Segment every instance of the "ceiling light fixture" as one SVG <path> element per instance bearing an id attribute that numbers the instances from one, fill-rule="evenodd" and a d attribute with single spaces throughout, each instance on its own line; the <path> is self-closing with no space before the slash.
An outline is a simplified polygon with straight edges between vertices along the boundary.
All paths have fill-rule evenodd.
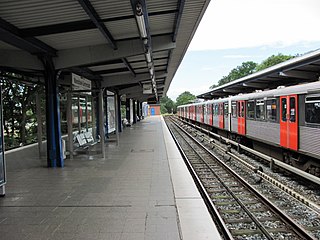
<path id="1" fill-rule="evenodd" d="M 139 1 L 136 5 L 136 18 L 140 34 L 141 38 L 147 38 L 148 34 L 147 36 L 147 31 L 145 21 L 144 19 L 143 8 L 140 2 Z"/>

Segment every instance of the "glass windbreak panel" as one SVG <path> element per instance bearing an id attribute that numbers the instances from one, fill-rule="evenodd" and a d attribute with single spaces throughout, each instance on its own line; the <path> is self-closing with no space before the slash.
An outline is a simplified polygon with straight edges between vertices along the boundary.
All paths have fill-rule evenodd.
<path id="1" fill-rule="evenodd" d="M 233 118 L 236 118 L 237 116 L 237 106 L 236 102 L 232 102 L 231 105 L 231 109 L 232 113 L 231 113 Z"/>
<path id="2" fill-rule="evenodd" d="M 305 120 L 307 123 L 320 124 L 320 96 L 318 97 L 307 97 L 306 100 L 306 113 L 305 111 L 306 116 L 306 120 Z"/>
<path id="3" fill-rule="evenodd" d="M 226 118 L 228 115 L 228 111 L 229 113 L 228 108 L 229 104 L 228 103 L 224 103 L 224 113 Z"/>
<path id="4" fill-rule="evenodd" d="M 5 182 L 5 174 L 4 157 L 4 149 L 3 145 L 4 141 L 3 136 L 3 130 L 2 126 L 3 126 L 2 111 L 2 104 L 0 107 L 0 186 L 4 184 Z"/>
<path id="5" fill-rule="evenodd" d="M 281 100 L 281 104 L 282 108 L 281 117 L 282 121 L 285 121 L 283 122 L 287 121 L 286 115 L 287 113 L 287 100 L 286 98 L 282 98 Z"/>
<path id="6" fill-rule="evenodd" d="M 254 104 L 254 100 L 251 100 L 247 101 L 247 118 L 250 119 L 254 119 L 255 115 Z"/>
<path id="7" fill-rule="evenodd" d="M 290 122 L 296 122 L 296 101 L 295 97 L 290 97 Z"/>
<path id="8" fill-rule="evenodd" d="M 264 100 L 256 100 L 256 119 L 261 120 L 265 120 L 265 105 Z"/>
<path id="9" fill-rule="evenodd" d="M 72 97 L 72 125 L 73 131 L 78 131 L 79 126 L 78 123 L 79 125 L 79 121 L 78 104 L 78 97 Z"/>
<path id="10" fill-rule="evenodd" d="M 267 120 L 270 121 L 276 122 L 277 120 L 277 104 L 276 99 L 268 99 L 266 102 L 267 108 L 266 106 L 266 110 Z"/>
<path id="11" fill-rule="evenodd" d="M 86 98 L 85 96 L 81 96 L 79 99 L 80 115 L 81 130 L 84 131 L 88 130 L 87 129 L 87 103 Z"/>
<path id="12" fill-rule="evenodd" d="M 60 96 L 60 103 L 59 101 L 60 109 L 60 117 L 61 131 L 62 135 L 67 134 L 67 126 L 68 128 L 67 121 L 67 111 L 68 113 L 67 106 L 67 95 L 65 94 Z"/>

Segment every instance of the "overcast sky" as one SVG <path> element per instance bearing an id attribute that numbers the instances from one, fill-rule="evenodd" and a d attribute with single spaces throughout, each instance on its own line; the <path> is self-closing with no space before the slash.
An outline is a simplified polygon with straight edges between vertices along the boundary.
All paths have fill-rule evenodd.
<path id="1" fill-rule="evenodd" d="M 210 86 L 229 73 L 235 67 L 246 61 L 254 61 L 258 63 L 265 59 L 273 54 L 283 53 L 286 54 L 300 54 L 320 48 L 320 0 L 211 0 L 206 12 L 200 24 L 185 56 L 172 82 L 167 95 L 174 100 L 178 95 L 184 91 L 189 91 L 196 95 L 208 91 Z"/>

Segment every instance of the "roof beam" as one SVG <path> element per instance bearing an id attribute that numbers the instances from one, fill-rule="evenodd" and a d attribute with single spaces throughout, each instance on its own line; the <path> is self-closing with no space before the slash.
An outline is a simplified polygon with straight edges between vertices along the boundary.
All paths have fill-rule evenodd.
<path id="1" fill-rule="evenodd" d="M 132 78 L 132 74 L 130 74 L 110 76 L 103 77 L 102 84 L 101 82 L 102 87 L 109 87 L 116 86 L 124 84 L 139 83 L 143 81 L 151 81 L 150 77 L 150 73 L 145 73 L 141 74 L 136 74 L 136 76 Z M 157 73 L 157 78 L 162 78 L 166 76 L 168 74 L 164 71 L 160 71 L 158 72 Z"/>
<path id="2" fill-rule="evenodd" d="M 178 10 L 179 8 L 174 25 L 174 31 L 172 39 L 174 43 L 175 42 L 176 42 L 177 35 L 180 25 L 182 15 L 185 3 L 185 0 L 180 0 L 179 3 Z"/>
<path id="3" fill-rule="evenodd" d="M 268 84 L 259 83 L 247 82 L 248 83 L 243 83 L 242 86 L 247 87 L 262 89 L 267 88 L 268 86 Z"/>
<path id="4" fill-rule="evenodd" d="M 104 70 L 94 71 L 94 73 L 99 75 L 110 74 L 119 73 L 128 72 L 128 70 L 125 66 L 125 68 L 119 68 Z"/>
<path id="5" fill-rule="evenodd" d="M 96 28 L 96 25 L 90 20 L 80 20 L 82 21 L 77 21 L 65 23 L 55 24 L 43 26 L 29 28 L 21 29 L 22 34 L 24 37 L 31 36 L 40 36 L 54 34 L 71 32 L 76 31 L 88 30 Z M 104 23 L 124 20 L 129 19 L 133 19 L 135 15 L 130 15 L 126 16 L 123 16 L 104 19 L 101 19 L 101 23 Z M 149 13 L 149 17 L 150 16 L 169 14 L 173 14 L 177 12 L 178 10 L 174 9 L 176 10 L 169 10 L 165 11 L 153 12 Z"/>
<path id="6" fill-rule="evenodd" d="M 289 71 L 285 71 L 279 72 L 279 76 L 293 78 L 297 78 L 309 80 L 313 81 L 318 80 L 319 76 L 319 74 L 317 73 L 311 72 L 297 71 L 291 70 Z"/>
<path id="7" fill-rule="evenodd" d="M 5 42 L 20 49 L 24 50 L 32 54 L 36 54 L 38 55 L 43 54 L 52 56 L 56 56 L 56 50 L 43 42 L 33 37 L 23 37 L 21 30 L 8 22 L 0 18 L 0 40 Z"/>
<path id="8" fill-rule="evenodd" d="M 107 40 L 114 50 L 118 49 L 117 48 L 117 46 L 111 34 L 106 27 L 92 5 L 89 0 L 77 0 L 88 15 L 89 16 L 91 20 L 100 31 L 102 34 Z"/>
<path id="9" fill-rule="evenodd" d="M 111 49 L 105 45 L 101 45 L 81 47 L 77 48 L 60 50 L 59 53 L 59 58 L 54 59 L 55 61 L 55 65 L 57 69 L 93 64 L 100 62 L 108 61 L 112 60 L 119 59 L 141 54 L 144 54 L 144 50 L 140 38 L 135 40 L 131 40 L 118 42 L 118 49 L 116 50 Z M 153 37 L 153 52 L 167 50 L 175 48 L 176 44 L 172 42 L 171 36 L 160 36 L 158 37 Z"/>
<path id="10" fill-rule="evenodd" d="M 135 78 L 136 74 L 134 70 L 129 63 L 126 58 L 122 58 L 123 63 L 124 63 L 127 68 Z"/>

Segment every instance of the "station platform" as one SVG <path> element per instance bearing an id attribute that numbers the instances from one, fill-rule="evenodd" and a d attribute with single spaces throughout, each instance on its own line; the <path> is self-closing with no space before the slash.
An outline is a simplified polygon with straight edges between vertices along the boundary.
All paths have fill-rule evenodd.
<path id="1" fill-rule="evenodd" d="M 102 160 L 101 155 L 78 155 L 72 160 L 66 160 L 64 168 L 49 169 L 42 166 L 40 158 L 27 158 L 21 152 L 19 161 L 11 161 L 10 157 L 7 158 L 7 175 L 6 196 L 0 199 L 0 239 L 20 240 L 25 239 L 34 240 L 38 239 L 117 240 L 187 240 L 220 239 L 219 234 L 168 130 L 161 116 L 154 116 L 145 119 L 130 127 L 124 129 L 120 136 L 119 144 L 113 141 L 106 143 L 106 158 Z M 13 165 L 17 163 L 26 162 L 16 167 Z"/>

